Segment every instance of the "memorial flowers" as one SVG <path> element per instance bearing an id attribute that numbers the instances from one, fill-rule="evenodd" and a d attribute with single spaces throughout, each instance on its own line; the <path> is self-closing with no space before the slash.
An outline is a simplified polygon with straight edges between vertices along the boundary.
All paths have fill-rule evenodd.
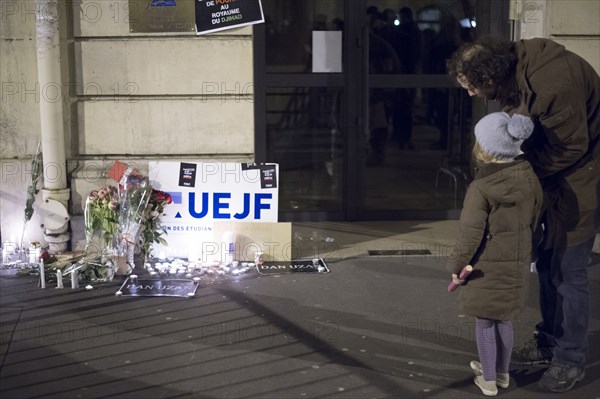
<path id="1" fill-rule="evenodd" d="M 121 239 L 125 241 L 128 245 L 135 245 L 140 236 L 152 192 L 152 187 L 148 184 L 145 178 L 132 184 L 127 184 L 121 193 L 121 206 L 119 214 L 119 226 L 121 234 Z M 133 175 L 130 175 L 130 179 L 134 179 Z"/>
<path id="2" fill-rule="evenodd" d="M 86 251 L 92 241 L 94 236 L 98 234 L 104 247 L 109 247 L 117 236 L 118 231 L 119 203 L 118 191 L 116 187 L 108 185 L 98 190 L 92 190 L 86 200 L 84 217 L 85 221 L 86 243 Z"/>
<path id="3" fill-rule="evenodd" d="M 148 205 L 144 217 L 139 245 L 142 254 L 145 258 L 149 256 L 152 251 L 154 244 L 168 245 L 163 236 L 167 234 L 165 229 L 161 226 L 160 217 L 164 212 L 165 207 L 172 202 L 171 194 L 158 190 L 152 189 Z"/>
<path id="4" fill-rule="evenodd" d="M 153 189 L 147 177 L 141 174 L 137 170 L 118 161 L 115 162 L 108 175 L 118 182 L 118 187 L 108 186 L 92 191 L 86 202 L 85 220 L 87 245 L 100 230 L 105 246 L 111 246 L 111 260 L 104 256 L 98 261 L 88 262 L 92 264 L 106 264 L 114 267 L 118 273 L 127 274 L 135 268 L 134 261 L 134 250 L 137 245 L 145 260 L 150 253 L 154 244 L 167 244 L 163 236 L 167 233 L 160 223 L 160 217 L 163 213 L 165 206 L 172 202 L 171 196 L 165 192 Z"/>
<path id="5" fill-rule="evenodd" d="M 115 186 L 107 185 L 97 190 L 92 190 L 86 200 L 84 215 L 85 232 L 86 236 L 85 261 L 85 266 L 81 268 L 80 274 L 80 278 L 84 280 L 91 280 L 108 281 L 112 280 L 114 273 L 114 257 L 116 253 L 117 241 L 119 228 L 118 220 L 120 205 L 118 190 Z M 94 241 L 99 239 L 99 247 L 93 245 Z"/>

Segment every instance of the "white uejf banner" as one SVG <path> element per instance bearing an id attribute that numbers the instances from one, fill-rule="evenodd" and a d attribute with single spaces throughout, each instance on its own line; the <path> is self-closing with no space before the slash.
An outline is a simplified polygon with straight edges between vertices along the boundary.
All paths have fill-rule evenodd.
<path id="1" fill-rule="evenodd" d="M 162 225 L 166 229 L 168 246 L 156 246 L 153 255 L 160 258 L 173 257 L 184 257 L 205 261 L 218 260 L 223 252 L 222 246 L 227 245 L 223 237 L 215 237 L 213 223 L 217 221 L 240 222 L 277 222 L 278 214 L 278 164 L 207 163 L 154 161 L 149 163 L 149 177 L 151 185 L 155 188 L 170 193 L 173 202 L 165 207 L 165 213 L 161 218 Z"/>

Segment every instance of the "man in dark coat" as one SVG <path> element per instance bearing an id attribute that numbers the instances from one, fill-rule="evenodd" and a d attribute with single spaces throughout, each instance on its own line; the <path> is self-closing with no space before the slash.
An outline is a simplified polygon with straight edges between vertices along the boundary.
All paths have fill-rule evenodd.
<path id="1" fill-rule="evenodd" d="M 541 181 L 545 198 L 542 219 L 543 237 L 537 252 L 537 268 L 540 287 L 540 304 L 542 320 L 537 326 L 533 342 L 512 354 L 515 362 L 533 364 L 550 362 L 550 366 L 539 382 L 540 387 L 555 392 L 565 392 L 584 377 L 584 371 L 590 310 L 587 266 L 597 230 L 598 188 L 600 173 L 600 77 L 585 60 L 551 40 L 539 38 L 512 42 L 490 36 L 464 45 L 457 50 L 447 65 L 449 72 L 469 94 L 499 101 L 506 112 L 531 116 L 536 125 L 533 135 L 524 143 L 523 150 Z"/>

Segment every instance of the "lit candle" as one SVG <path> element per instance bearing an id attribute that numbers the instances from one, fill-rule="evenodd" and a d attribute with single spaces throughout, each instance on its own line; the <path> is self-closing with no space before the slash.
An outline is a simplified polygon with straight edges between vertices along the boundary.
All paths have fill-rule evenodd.
<path id="1" fill-rule="evenodd" d="M 77 270 L 73 270 L 72 272 L 71 270 L 71 288 L 74 289 L 78 288 L 79 287 L 78 282 L 78 272 Z"/>
<path id="2" fill-rule="evenodd" d="M 56 272 L 57 280 L 57 287 L 55 288 L 60 288 L 60 289 L 64 288 L 62 278 L 62 272 L 63 271 L 59 270 Z"/>
<path id="3" fill-rule="evenodd" d="M 45 275 L 44 262 L 42 259 L 39 264 L 40 280 L 41 288 L 46 288 Z"/>

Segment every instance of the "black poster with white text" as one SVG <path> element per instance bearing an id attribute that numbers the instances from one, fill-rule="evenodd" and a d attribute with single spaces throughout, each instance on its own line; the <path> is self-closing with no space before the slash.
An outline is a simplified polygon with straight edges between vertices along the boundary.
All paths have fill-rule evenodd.
<path id="1" fill-rule="evenodd" d="M 197 35 L 238 27 L 264 22 L 264 17 L 261 2 L 260 0 L 196 0 L 195 15 L 196 13 L 196 31 Z"/>
<path id="2" fill-rule="evenodd" d="M 180 165 L 179 186 L 186 187 L 195 187 L 195 183 L 197 166 L 196 164 L 188 163 L 181 163 Z"/>

